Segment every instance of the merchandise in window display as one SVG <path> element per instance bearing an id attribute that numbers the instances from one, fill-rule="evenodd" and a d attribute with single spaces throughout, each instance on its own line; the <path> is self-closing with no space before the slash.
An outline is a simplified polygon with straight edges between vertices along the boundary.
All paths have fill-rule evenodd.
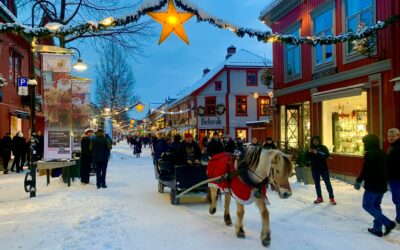
<path id="1" fill-rule="evenodd" d="M 336 112 L 332 114 L 333 136 L 333 143 L 334 145 L 333 152 L 340 153 L 344 153 L 357 154 L 361 155 L 364 153 L 364 149 L 362 141 L 362 137 L 367 134 L 367 110 L 354 110 L 350 113 L 338 113 Z"/>

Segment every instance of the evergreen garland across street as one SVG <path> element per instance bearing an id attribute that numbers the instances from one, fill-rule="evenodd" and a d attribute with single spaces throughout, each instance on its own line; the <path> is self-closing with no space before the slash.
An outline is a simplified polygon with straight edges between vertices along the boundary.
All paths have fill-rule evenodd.
<path id="1" fill-rule="evenodd" d="M 287 35 L 265 31 L 256 30 L 242 27 L 237 27 L 221 19 L 208 15 L 205 11 L 201 10 L 193 4 L 183 0 L 170 0 L 175 2 L 178 7 L 195 15 L 198 22 L 207 22 L 221 29 L 228 29 L 234 33 L 239 37 L 243 37 L 247 35 L 250 37 L 255 37 L 260 41 L 265 42 L 278 41 L 284 43 L 296 45 L 307 44 L 312 46 L 328 44 L 335 44 L 350 41 L 354 41 L 373 36 L 378 31 L 387 27 L 387 26 L 396 22 L 400 19 L 400 15 L 393 16 L 383 21 L 379 21 L 375 24 L 365 28 L 357 32 L 350 32 L 343 34 L 327 36 L 307 36 L 303 37 L 299 36 Z M 155 0 L 151 1 L 145 1 L 135 13 L 119 18 L 110 18 L 108 23 L 90 21 L 76 25 L 63 26 L 56 30 L 51 30 L 45 27 L 32 28 L 18 23 L 0 23 L 0 32 L 3 33 L 9 32 L 20 35 L 27 35 L 31 37 L 48 37 L 52 36 L 59 37 L 64 37 L 70 35 L 78 35 L 86 32 L 99 33 L 117 26 L 125 26 L 131 23 L 135 23 L 148 12 L 155 12 L 161 10 L 168 2 L 168 0 Z"/>

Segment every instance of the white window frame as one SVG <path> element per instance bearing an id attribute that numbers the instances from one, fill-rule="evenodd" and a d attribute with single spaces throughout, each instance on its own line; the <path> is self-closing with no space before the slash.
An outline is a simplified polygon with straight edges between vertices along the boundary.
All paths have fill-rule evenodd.
<path id="1" fill-rule="evenodd" d="M 331 0 L 322 4 L 315 9 L 310 13 L 312 24 L 311 30 L 313 35 L 318 36 L 325 36 L 326 31 L 330 30 L 332 35 L 336 35 L 335 16 L 336 10 L 335 5 L 335 1 Z M 315 46 L 312 47 L 312 72 L 315 73 L 337 66 L 336 59 L 336 45 L 332 43 L 332 61 L 326 62 L 325 54 L 326 49 L 326 45 L 322 45 L 323 57 L 323 61 L 321 64 L 317 64 L 317 55 Z M 332 10 L 332 26 L 314 35 L 315 29 L 315 19 L 329 10 Z"/>
<path id="2" fill-rule="evenodd" d="M 289 77 L 287 74 L 287 48 L 288 44 L 284 44 L 283 48 L 284 56 L 284 83 L 287 83 L 292 81 L 297 80 L 302 78 L 302 46 L 300 45 L 296 46 L 299 48 L 299 73 L 290 75 Z M 301 20 L 299 20 L 288 27 L 284 33 L 287 34 L 291 34 L 296 31 L 298 30 L 299 36 L 301 36 Z M 294 61 L 294 56 L 293 59 Z"/>
<path id="3" fill-rule="evenodd" d="M 348 20 L 351 19 L 356 16 L 357 18 L 357 26 L 359 25 L 360 21 L 360 16 L 369 9 L 369 8 L 361 10 L 361 11 L 356 13 L 349 17 L 346 16 L 347 8 L 347 1 L 355 1 L 353 0 L 343 0 L 342 3 L 342 20 L 344 33 L 347 33 L 348 29 Z M 342 51 L 343 57 L 343 63 L 345 64 L 349 63 L 366 58 L 367 56 L 362 55 L 356 52 L 348 53 L 348 43 L 350 42 L 345 42 L 343 45 Z M 376 0 L 372 0 L 372 4 L 370 8 L 371 10 L 371 15 L 372 17 L 371 24 L 374 24 L 376 21 Z M 376 52 L 376 48 L 373 54 L 375 55 L 377 51 Z"/>

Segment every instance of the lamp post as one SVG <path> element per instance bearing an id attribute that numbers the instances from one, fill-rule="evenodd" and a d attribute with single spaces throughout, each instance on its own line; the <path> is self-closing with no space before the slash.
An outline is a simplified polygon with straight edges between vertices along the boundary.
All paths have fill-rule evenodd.
<path id="1" fill-rule="evenodd" d="M 35 60 L 34 49 L 32 46 L 32 50 L 30 54 L 30 61 L 31 65 L 30 70 L 30 79 L 28 82 L 30 89 L 30 110 L 31 112 L 30 117 L 31 119 L 30 124 L 31 130 L 31 134 L 30 143 L 31 141 L 30 150 L 30 172 L 27 173 L 25 180 L 30 180 L 30 187 L 28 190 L 30 193 L 30 197 L 36 197 L 36 182 L 37 160 L 37 139 L 35 138 L 36 132 L 36 88 L 37 84 L 35 72 Z M 34 29 L 34 12 L 35 8 L 38 4 L 45 3 L 53 7 L 55 16 L 56 14 L 56 8 L 52 3 L 48 1 L 43 0 L 35 3 L 32 7 L 31 13 L 32 15 L 31 24 Z M 34 35 L 31 38 L 31 43 L 33 47 Z"/>

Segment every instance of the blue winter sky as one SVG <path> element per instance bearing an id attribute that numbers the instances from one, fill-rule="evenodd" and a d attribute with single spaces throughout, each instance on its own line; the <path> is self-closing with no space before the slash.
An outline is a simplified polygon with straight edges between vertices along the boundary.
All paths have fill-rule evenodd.
<path id="1" fill-rule="evenodd" d="M 169 96 L 173 97 L 184 88 L 193 84 L 202 76 L 203 69 L 207 67 L 211 69 L 219 64 L 225 58 L 227 46 L 233 45 L 239 49 L 246 49 L 261 56 L 272 59 L 272 51 L 271 44 L 265 44 L 254 38 L 239 38 L 233 33 L 227 30 L 221 30 L 208 23 L 197 23 L 195 16 L 184 25 L 190 42 L 189 47 L 172 33 L 163 44 L 158 45 L 159 36 L 162 29 L 161 25 L 154 22 L 154 37 L 146 44 L 144 57 L 139 57 L 136 61 L 132 61 L 132 66 L 136 79 L 135 89 L 141 100 L 147 107 L 149 103 L 161 103 Z M 191 3 L 195 4 L 202 10 L 214 16 L 218 17 L 235 25 L 263 30 L 269 29 L 258 19 L 260 11 L 273 0 L 190 0 Z M 80 75 L 93 79 L 93 87 L 96 81 L 96 75 L 95 68 L 98 57 L 95 51 L 90 46 L 80 43 L 68 45 L 78 47 L 82 53 L 82 58 L 89 66 L 89 70 Z M 146 113 L 131 113 L 135 118 L 142 118 Z M 136 0 L 122 0 L 131 5 Z"/>

